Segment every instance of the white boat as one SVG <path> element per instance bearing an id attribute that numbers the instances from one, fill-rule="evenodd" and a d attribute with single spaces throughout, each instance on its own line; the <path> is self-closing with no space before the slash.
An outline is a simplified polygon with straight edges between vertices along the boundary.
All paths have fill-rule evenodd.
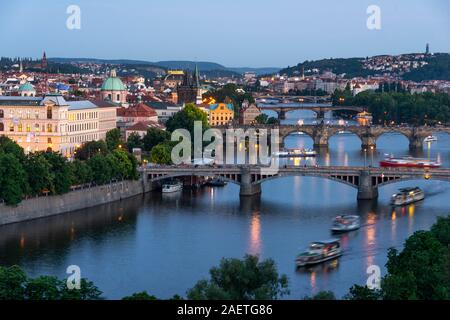
<path id="1" fill-rule="evenodd" d="M 424 191 L 417 187 L 410 188 L 412 187 L 408 188 L 405 188 L 399 189 L 399 192 L 393 195 L 392 194 L 391 203 L 392 205 L 397 206 L 407 205 L 411 203 L 423 200 L 425 197 Z"/>
<path id="2" fill-rule="evenodd" d="M 334 233 L 339 233 L 352 231 L 356 230 L 360 228 L 360 217 L 356 215 L 341 215 L 334 218 L 331 230 Z"/>
<path id="3" fill-rule="evenodd" d="M 176 181 L 178 182 L 174 182 L 165 184 L 162 185 L 162 192 L 164 193 L 168 193 L 177 192 L 182 190 L 183 186 L 182 182 Z"/>
<path id="4" fill-rule="evenodd" d="M 433 142 L 437 141 L 437 137 L 435 136 L 430 135 L 432 136 L 427 136 L 424 140 L 424 142 L 428 143 L 429 142 Z"/>
<path id="5" fill-rule="evenodd" d="M 296 259 L 296 263 L 297 267 L 304 267 L 321 263 L 329 260 L 334 259 L 342 255 L 342 251 L 339 240 L 333 239 L 334 240 L 320 241 L 311 243 L 308 250 L 304 252 L 299 254 Z"/>
<path id="6" fill-rule="evenodd" d="M 278 157 L 314 157 L 318 154 L 315 150 L 307 149 L 301 148 L 303 149 L 286 149 L 272 153 L 273 156 Z"/>

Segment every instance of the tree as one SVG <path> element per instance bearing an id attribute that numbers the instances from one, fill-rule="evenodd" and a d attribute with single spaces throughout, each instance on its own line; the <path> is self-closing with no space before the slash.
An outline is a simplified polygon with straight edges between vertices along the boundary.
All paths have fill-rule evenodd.
<path id="1" fill-rule="evenodd" d="M 97 288 L 94 283 L 88 280 L 83 278 L 80 282 L 80 289 L 69 289 L 65 283 L 61 289 L 61 300 L 97 300 L 101 299 L 102 291 Z"/>
<path id="2" fill-rule="evenodd" d="M 269 118 L 267 114 L 262 113 L 260 114 L 259 115 L 255 117 L 255 121 L 259 124 L 266 124 L 268 120 L 268 118 Z"/>
<path id="3" fill-rule="evenodd" d="M 164 142 L 160 143 L 154 147 L 151 151 L 151 162 L 154 163 L 168 165 L 172 164 L 171 153 L 172 149 L 174 145 L 174 142 L 166 141 L 168 142 Z"/>
<path id="4" fill-rule="evenodd" d="M 176 113 L 166 121 L 166 127 L 169 132 L 172 132 L 177 129 L 185 129 L 189 131 L 193 139 L 194 136 L 194 122 L 199 121 L 202 123 L 202 127 L 203 131 L 209 128 L 207 117 L 207 114 L 195 106 L 194 104 L 190 103 L 185 106 L 182 110 Z"/>
<path id="5" fill-rule="evenodd" d="M 93 156 L 99 153 L 106 155 L 108 151 L 108 148 L 106 144 L 103 140 L 98 140 L 100 141 L 91 141 L 84 143 L 81 147 L 77 149 L 75 154 L 75 158 L 79 160 L 87 160 Z"/>
<path id="6" fill-rule="evenodd" d="M 331 291 L 319 291 L 318 293 L 311 297 L 306 296 L 305 298 L 304 296 L 304 300 L 336 300 L 335 294 Z"/>
<path id="7" fill-rule="evenodd" d="M 72 172 L 66 158 L 59 153 L 55 152 L 46 152 L 42 154 L 50 164 L 53 177 L 53 188 L 50 190 L 52 194 L 63 194 L 69 192 L 73 178 L 72 177 Z"/>
<path id="8" fill-rule="evenodd" d="M 60 288 L 65 284 L 57 278 L 52 276 L 40 276 L 40 277 L 33 279 L 28 280 L 25 290 L 25 295 L 27 299 L 34 300 L 56 300 L 60 299 Z"/>
<path id="9" fill-rule="evenodd" d="M 0 153 L 0 199 L 3 199 L 7 205 L 16 205 L 21 202 L 25 194 L 29 187 L 28 186 L 27 176 L 25 171 L 22 165 L 15 155 L 11 153 Z"/>
<path id="10" fill-rule="evenodd" d="M 139 134 L 135 132 L 132 132 L 128 138 L 127 143 L 127 147 L 129 152 L 132 152 L 134 148 L 138 148 L 142 149 L 144 145 L 142 140 Z"/>
<path id="11" fill-rule="evenodd" d="M 0 266 L 0 300 L 22 300 L 24 299 L 27 277 L 25 273 L 21 268 L 17 266 L 5 267 Z"/>
<path id="12" fill-rule="evenodd" d="M 112 151 L 110 155 L 108 155 L 108 159 L 112 162 L 111 163 L 113 169 L 113 173 L 115 171 L 116 173 L 112 175 L 117 178 L 124 179 L 130 178 L 130 177 L 134 176 L 132 171 L 137 169 L 132 167 L 134 166 L 133 165 L 127 155 L 127 152 L 123 150 L 115 149 L 117 150 Z M 112 158 L 109 157 L 112 156 Z"/>
<path id="13" fill-rule="evenodd" d="M 123 142 L 121 138 L 121 134 L 119 129 L 115 128 L 116 129 L 109 130 L 106 134 L 106 143 L 108 150 L 112 151 L 113 150 L 117 148 L 118 148 L 119 145 L 123 144 Z"/>
<path id="14" fill-rule="evenodd" d="M 349 292 L 345 297 L 345 299 L 352 300 L 377 300 L 381 299 L 382 295 L 380 290 L 370 289 L 366 286 L 353 285 L 349 290 Z"/>
<path id="15" fill-rule="evenodd" d="M 143 291 L 141 292 L 135 293 L 130 296 L 123 297 L 122 300 L 158 300 L 155 296 L 151 295 L 148 294 L 147 291 Z"/>
<path id="16" fill-rule="evenodd" d="M 269 300 L 276 299 L 284 295 L 289 293 L 288 286 L 288 281 L 285 275 L 279 276 L 274 260 L 270 259 L 260 262 L 257 256 L 246 255 L 243 260 L 235 259 L 222 259 L 219 267 L 214 267 L 210 269 L 210 280 L 201 280 L 191 289 L 187 293 L 188 299 L 196 300 L 201 299 L 213 300 L 220 299 L 243 300 Z"/>
<path id="17" fill-rule="evenodd" d="M 144 149 L 149 152 L 153 147 L 162 142 L 164 142 L 170 140 L 170 133 L 164 130 L 163 130 L 156 128 L 149 128 L 146 133 L 142 140 L 144 145 Z"/>
<path id="18" fill-rule="evenodd" d="M 388 253 L 388 261 L 386 265 L 388 273 L 382 280 L 381 285 L 384 299 L 391 300 L 409 300 L 413 299 L 428 300 L 441 300 L 450 299 L 450 254 L 447 246 L 440 242 L 432 231 L 417 231 L 405 241 L 405 245 L 403 251 L 398 253 L 396 249 L 391 248 Z M 440 222 L 441 226 L 447 223 Z"/>
<path id="19" fill-rule="evenodd" d="M 75 185 L 80 185 L 92 182 L 93 180 L 93 173 L 91 167 L 85 162 L 76 159 L 71 163 L 72 177 L 72 184 Z"/>
<path id="20" fill-rule="evenodd" d="M 0 153 L 12 154 L 21 162 L 24 160 L 25 156 L 23 149 L 14 141 L 7 137 L 1 134 L 0 139 Z"/>
<path id="21" fill-rule="evenodd" d="M 26 156 L 24 163 L 24 168 L 27 173 L 28 179 L 29 193 L 32 195 L 37 195 L 41 194 L 44 189 L 52 190 L 54 181 L 54 175 L 52 171 L 52 167 L 48 160 L 45 157 L 42 152 L 38 152 L 32 153 Z"/>
<path id="22" fill-rule="evenodd" d="M 91 169 L 93 178 L 93 180 L 96 184 L 100 185 L 104 184 L 108 182 L 112 179 L 112 170 L 110 166 L 110 164 L 105 156 L 101 154 L 97 154 L 89 159 L 87 163 Z"/>

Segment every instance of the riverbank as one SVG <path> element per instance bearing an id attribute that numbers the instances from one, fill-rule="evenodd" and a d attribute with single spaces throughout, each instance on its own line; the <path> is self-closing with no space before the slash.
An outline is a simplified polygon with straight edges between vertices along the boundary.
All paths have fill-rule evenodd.
<path id="1" fill-rule="evenodd" d="M 31 220 L 89 208 L 132 197 L 150 191 L 141 180 L 132 181 L 128 180 L 109 184 L 72 191 L 66 194 L 61 195 L 38 197 L 24 200 L 16 206 L 8 206 L 4 204 L 0 204 L 0 225 L 3 225 Z"/>

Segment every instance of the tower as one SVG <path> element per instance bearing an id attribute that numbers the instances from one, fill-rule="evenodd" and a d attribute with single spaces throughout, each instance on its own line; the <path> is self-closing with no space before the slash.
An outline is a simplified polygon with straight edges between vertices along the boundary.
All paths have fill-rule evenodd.
<path id="1" fill-rule="evenodd" d="M 429 49 L 429 43 L 426 44 L 426 49 L 425 54 L 428 55 L 430 54 Z"/>
<path id="2" fill-rule="evenodd" d="M 46 56 L 46 52 L 44 50 L 43 55 L 41 62 L 41 69 L 46 70 L 48 65 Z"/>
<path id="3" fill-rule="evenodd" d="M 195 86 L 197 90 L 196 100 L 196 104 L 198 105 L 202 104 L 202 97 L 199 78 L 199 73 L 197 64 L 195 64 L 195 75 L 194 73 L 195 81 Z"/>
<path id="4" fill-rule="evenodd" d="M 43 55 L 41 62 L 41 68 L 44 73 L 44 86 L 43 93 L 46 94 L 48 93 L 48 74 L 47 69 L 48 65 L 46 56 L 46 52 L 44 50 Z"/>

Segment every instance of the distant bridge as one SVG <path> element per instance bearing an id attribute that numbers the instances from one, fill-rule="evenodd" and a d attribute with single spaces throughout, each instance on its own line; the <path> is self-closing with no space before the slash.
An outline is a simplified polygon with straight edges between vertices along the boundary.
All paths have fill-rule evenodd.
<path id="1" fill-rule="evenodd" d="M 259 103 L 264 103 L 264 100 L 276 100 L 287 103 L 327 103 L 331 101 L 331 95 L 322 96 L 318 96 L 294 95 L 296 96 L 290 95 L 263 95 L 259 96 L 255 96 L 256 101 Z"/>
<path id="2" fill-rule="evenodd" d="M 362 149 L 376 149 L 376 140 L 383 134 L 392 132 L 404 135 L 409 141 L 409 147 L 412 149 L 419 149 L 423 148 L 423 140 L 428 136 L 432 135 L 437 132 L 443 132 L 450 133 L 450 127 L 440 127 L 420 126 L 416 127 L 390 126 L 352 126 L 332 125 L 319 124 L 315 125 L 245 125 L 221 126 L 217 127 L 225 133 L 225 129 L 243 129 L 244 132 L 250 129 L 260 130 L 261 129 L 268 129 L 270 135 L 270 129 L 278 129 L 280 137 L 280 147 L 283 147 L 283 142 L 286 137 L 295 132 L 301 132 L 311 137 L 315 147 L 328 147 L 329 139 L 333 136 L 343 131 L 352 133 L 358 136 L 361 141 L 361 145 Z"/>
<path id="3" fill-rule="evenodd" d="M 276 104 L 274 105 L 263 105 L 265 106 L 257 105 L 262 110 L 268 110 L 273 111 L 277 113 L 280 120 L 286 119 L 286 113 L 291 111 L 300 110 L 308 110 L 312 111 L 316 113 L 318 118 L 324 118 L 325 113 L 331 111 L 338 111 L 342 110 L 358 112 L 358 113 L 367 110 L 367 107 L 355 106 L 342 106 L 322 105 L 309 105 L 293 106 L 289 106 L 282 104 Z"/>
<path id="4" fill-rule="evenodd" d="M 393 168 L 352 167 L 344 166 L 325 166 L 321 167 L 307 166 L 282 166 L 277 169 L 270 169 L 270 167 L 242 165 L 225 165 L 220 167 L 204 166 L 185 166 L 181 167 L 173 166 L 162 166 L 148 167 L 140 169 L 144 183 L 151 184 L 166 179 L 188 176 L 219 177 L 229 182 L 240 185 L 240 196 L 253 196 L 261 193 L 261 184 L 266 181 L 287 176 L 302 176 L 319 177 L 345 184 L 358 190 L 357 199 L 364 200 L 376 199 L 378 196 L 378 188 L 387 184 L 403 181 L 420 179 L 450 181 L 450 169 L 427 169 Z"/>

